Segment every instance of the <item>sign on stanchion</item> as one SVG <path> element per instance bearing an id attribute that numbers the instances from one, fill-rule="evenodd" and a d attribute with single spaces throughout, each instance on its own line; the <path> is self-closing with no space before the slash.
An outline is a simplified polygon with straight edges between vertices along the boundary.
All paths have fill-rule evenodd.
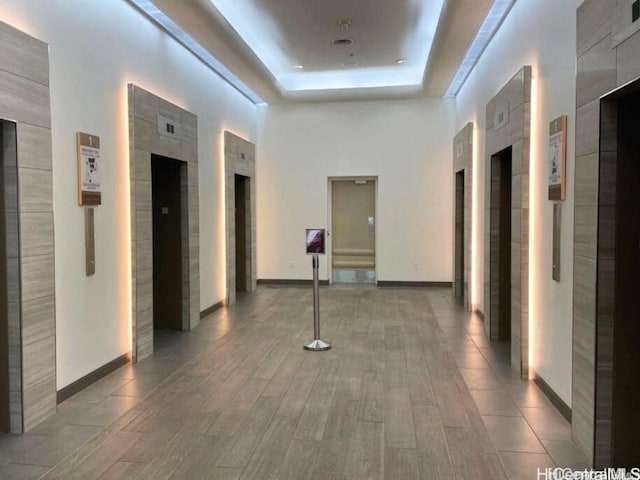
<path id="1" fill-rule="evenodd" d="M 319 278 L 318 274 L 319 268 L 319 259 L 318 255 L 325 253 L 325 229 L 307 229 L 306 234 L 306 244 L 307 254 L 312 254 L 313 280 L 313 299 L 314 321 L 314 341 L 304 345 L 304 349 L 314 351 L 322 351 L 330 349 L 332 345 L 320 339 L 320 320 L 319 297 Z"/>

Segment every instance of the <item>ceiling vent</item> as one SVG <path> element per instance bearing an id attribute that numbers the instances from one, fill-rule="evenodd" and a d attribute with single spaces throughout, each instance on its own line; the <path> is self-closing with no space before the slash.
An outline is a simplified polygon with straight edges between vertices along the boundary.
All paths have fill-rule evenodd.
<path id="1" fill-rule="evenodd" d="M 347 46 L 352 44 L 354 42 L 350 39 L 346 38 L 340 38 L 342 39 L 337 39 L 332 41 L 332 42 L 334 45 L 343 46 Z"/>

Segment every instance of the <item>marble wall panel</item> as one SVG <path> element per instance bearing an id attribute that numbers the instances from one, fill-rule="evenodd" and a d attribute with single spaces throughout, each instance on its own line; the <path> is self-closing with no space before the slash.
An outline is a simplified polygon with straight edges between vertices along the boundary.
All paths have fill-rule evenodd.
<path id="1" fill-rule="evenodd" d="M 485 174 L 485 252 L 484 256 L 485 274 L 485 332 L 492 338 L 499 338 L 500 334 L 498 321 L 500 284 L 497 280 L 498 262 L 498 224 L 497 220 L 499 191 L 499 172 L 497 168 L 492 168 L 492 157 L 510 147 L 512 158 L 512 228 L 511 239 L 512 263 L 511 348 L 512 366 L 520 371 L 522 378 L 528 378 L 528 265 L 529 259 L 528 250 L 529 183 L 531 75 L 531 67 L 525 66 L 508 82 L 488 104 L 486 109 Z M 497 128 L 494 117 L 497 108 L 504 108 L 508 105 L 509 117 L 507 123 Z M 519 251 L 519 255 L 514 257 L 513 250 Z M 492 183 L 492 174 L 496 176 Z"/>
<path id="2" fill-rule="evenodd" d="M 463 285 L 458 285 L 454 284 L 454 291 L 458 291 L 462 292 L 463 300 L 465 307 L 469 310 L 473 310 L 474 306 L 471 304 L 470 295 L 471 263 L 472 227 L 473 203 L 473 133 L 474 127 L 472 123 L 467 123 L 454 138 L 453 147 L 453 168 L 454 190 L 455 193 L 455 183 L 456 173 L 464 171 L 464 204 L 455 208 L 462 208 L 464 221 L 462 226 L 463 238 L 461 240 L 463 244 L 463 259 L 464 269 L 462 279 L 456 278 L 456 282 L 461 281 Z M 458 249 L 454 247 L 454 272 L 458 271 L 460 263 L 462 259 L 457 258 Z M 456 240 L 456 235 L 454 235 L 454 243 Z"/>
<path id="3" fill-rule="evenodd" d="M 230 305 L 236 302 L 236 239 L 235 234 L 236 230 L 235 219 L 235 175 L 241 175 L 249 178 L 249 209 L 247 209 L 247 244 L 245 249 L 250 260 L 247 264 L 247 291 L 253 291 L 257 288 L 256 237 L 256 206 L 255 145 L 250 142 L 239 137 L 225 130 L 225 186 L 226 208 L 226 246 L 227 288 L 226 303 Z"/>
<path id="4" fill-rule="evenodd" d="M 55 332 L 55 298 L 53 233 L 53 207 L 48 45 L 0 21 L 0 112 L 15 123 L 3 122 L 3 135 L 9 133 L 10 138 L 4 139 L 3 164 L 4 171 L 6 256 L 8 291 L 10 406 L 11 430 L 14 434 L 27 431 L 56 411 Z"/>
<path id="5" fill-rule="evenodd" d="M 152 239 L 151 155 L 155 154 L 185 162 L 181 172 L 182 210 L 183 216 L 182 235 L 183 257 L 189 261 L 183 261 L 182 286 L 183 310 L 181 322 L 184 330 L 193 329 L 199 322 L 199 269 L 192 266 L 199 261 L 199 241 L 198 158 L 197 135 L 197 116 L 137 86 L 129 84 L 130 155 L 132 236 L 131 240 L 132 260 L 132 316 L 133 360 L 139 361 L 153 353 L 153 272 Z M 178 138 L 169 138 L 158 133 L 158 114 L 175 121 L 179 132 Z"/>

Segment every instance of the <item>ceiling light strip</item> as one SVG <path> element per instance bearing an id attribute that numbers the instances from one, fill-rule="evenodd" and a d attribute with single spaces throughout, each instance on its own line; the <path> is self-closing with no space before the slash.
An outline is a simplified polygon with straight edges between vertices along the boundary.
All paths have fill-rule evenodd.
<path id="1" fill-rule="evenodd" d="M 444 96 L 447 97 L 455 97 L 458 93 L 493 37 L 513 6 L 516 0 L 495 0 L 489 10 L 470 47 L 469 48 Z"/>
<path id="2" fill-rule="evenodd" d="M 266 102 L 244 83 L 214 56 L 210 53 L 165 14 L 154 4 L 149 0 L 128 0 L 145 14 L 153 21 L 160 26 L 171 36 L 222 78 L 255 104 L 262 104 Z"/>

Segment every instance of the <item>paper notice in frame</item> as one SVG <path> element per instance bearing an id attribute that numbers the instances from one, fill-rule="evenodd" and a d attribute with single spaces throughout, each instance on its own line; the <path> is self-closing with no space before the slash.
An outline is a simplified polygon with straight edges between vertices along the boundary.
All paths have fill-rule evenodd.
<path id="1" fill-rule="evenodd" d="M 78 131 L 77 137 L 78 177 L 79 205 L 90 206 L 101 205 L 100 173 L 100 137 Z"/>
<path id="2" fill-rule="evenodd" d="M 550 122 L 549 137 L 548 179 L 548 199 L 557 201 L 565 200 L 566 182 L 566 155 L 567 133 L 567 116 L 565 115 Z"/>

